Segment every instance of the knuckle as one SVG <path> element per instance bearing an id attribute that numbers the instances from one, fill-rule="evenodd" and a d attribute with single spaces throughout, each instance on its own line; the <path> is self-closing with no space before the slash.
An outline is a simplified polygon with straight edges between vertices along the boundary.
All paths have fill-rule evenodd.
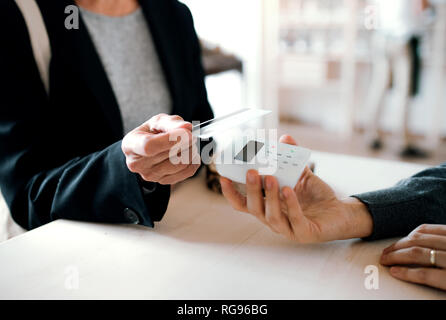
<path id="1" fill-rule="evenodd" d="M 156 153 L 152 146 L 152 139 L 150 136 L 146 136 L 146 135 L 141 138 L 142 140 L 141 144 L 142 143 L 144 151 L 146 155 L 151 156 L 155 155 Z"/>
<path id="2" fill-rule="evenodd" d="M 141 177 L 145 180 L 147 181 L 158 182 L 158 181 L 161 177 L 155 172 L 153 171 L 149 171 L 151 172 L 146 172 L 140 173 Z"/>
<path id="3" fill-rule="evenodd" d="M 121 148 L 122 152 L 126 155 L 128 155 L 132 153 L 131 142 L 130 144 L 131 136 L 133 134 L 129 133 L 123 139 L 121 143 Z"/>
<path id="4" fill-rule="evenodd" d="M 126 164 L 129 170 L 130 171 L 134 173 L 138 171 L 138 163 L 135 161 L 127 159 L 126 162 Z"/>
<path id="5" fill-rule="evenodd" d="M 407 245 L 410 247 L 412 247 L 416 246 L 418 242 L 417 239 L 413 238 L 409 238 L 407 241 Z"/>
<path id="6" fill-rule="evenodd" d="M 147 122 L 148 125 L 151 126 L 155 125 L 156 123 L 160 121 L 165 117 L 168 115 L 164 113 L 159 113 L 161 114 L 158 114 L 149 119 Z"/>
<path id="7" fill-rule="evenodd" d="M 183 118 L 181 116 L 177 115 L 172 115 L 171 118 L 172 120 L 176 120 L 183 121 Z"/>
<path id="8" fill-rule="evenodd" d="M 156 180 L 161 180 L 159 179 L 163 178 L 163 173 L 161 172 L 156 171 L 152 170 L 151 169 L 150 173 L 146 174 L 149 176 L 153 179 Z"/>
<path id="9" fill-rule="evenodd" d="M 132 150 L 126 146 L 122 145 L 121 146 L 121 150 L 126 157 L 130 156 L 132 154 Z"/>
<path id="10" fill-rule="evenodd" d="M 178 143 L 182 142 L 180 143 L 183 145 L 190 145 L 193 139 L 192 133 L 188 130 L 184 128 L 178 128 L 174 137 L 173 141 L 175 141 Z"/>
<path id="11" fill-rule="evenodd" d="M 157 173 L 163 174 L 167 173 L 168 170 L 171 165 L 171 164 L 170 160 L 165 160 L 161 162 L 155 165 L 154 164 L 153 171 L 155 172 L 159 172 Z"/>
<path id="12" fill-rule="evenodd" d="M 409 256 L 412 258 L 416 258 L 414 259 L 421 257 L 423 253 L 423 249 L 420 247 L 412 247 L 409 251 Z"/>
<path id="13" fill-rule="evenodd" d="M 429 230 L 430 225 L 428 224 L 422 224 L 416 228 L 416 231 L 419 232 L 425 232 Z"/>
<path id="14" fill-rule="evenodd" d="M 167 174 L 174 174 L 187 173 L 188 168 L 188 164 L 178 163 L 180 164 L 174 164 L 169 161 L 168 161 L 165 168 Z"/>
<path id="15" fill-rule="evenodd" d="M 140 174 L 140 176 L 143 180 L 148 181 L 155 181 L 148 175 L 144 174 Z"/>
<path id="16" fill-rule="evenodd" d="M 423 238 L 424 236 L 423 234 L 417 231 L 418 232 L 414 232 L 409 238 L 409 242 L 410 244 L 414 244 Z"/>
<path id="17" fill-rule="evenodd" d="M 182 172 L 186 170 L 187 172 L 189 165 L 185 163 L 181 163 L 181 162 L 178 164 L 171 164 L 169 161 L 169 169 L 171 165 L 173 167 L 172 172 L 174 169 L 178 172 Z"/>
<path id="18" fill-rule="evenodd" d="M 156 115 L 153 117 L 153 119 L 158 120 L 159 120 L 167 116 L 169 116 L 165 113 L 161 113 Z"/>

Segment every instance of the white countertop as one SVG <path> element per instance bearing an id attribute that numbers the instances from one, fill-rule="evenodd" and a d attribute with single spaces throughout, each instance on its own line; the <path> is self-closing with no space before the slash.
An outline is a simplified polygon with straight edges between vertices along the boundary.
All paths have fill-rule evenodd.
<path id="1" fill-rule="evenodd" d="M 391 277 L 387 268 L 380 266 L 378 262 L 381 251 L 395 239 L 373 242 L 357 240 L 338 241 L 324 244 L 302 245 L 291 242 L 273 233 L 252 217 L 232 210 L 222 196 L 207 190 L 203 175 L 176 187 L 164 219 L 152 229 L 139 226 L 98 224 L 59 220 L 0 244 L 0 299 L 88 299 L 92 298 L 147 299 L 397 299 L 446 299 L 446 293 L 426 287 L 402 282 Z M 328 154 L 315 152 L 316 173 L 335 188 L 339 194 L 352 194 L 390 186 L 402 178 L 410 176 L 425 167 L 411 164 Z M 379 290 L 367 290 L 364 285 L 367 275 L 364 268 L 369 265 L 376 265 L 379 271 Z"/>

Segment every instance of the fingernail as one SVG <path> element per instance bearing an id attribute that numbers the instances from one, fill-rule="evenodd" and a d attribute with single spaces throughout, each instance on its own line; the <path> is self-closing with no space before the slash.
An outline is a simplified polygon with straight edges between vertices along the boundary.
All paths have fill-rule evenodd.
<path id="1" fill-rule="evenodd" d="M 284 187 L 282 190 L 282 193 L 285 198 L 289 198 L 291 194 L 290 195 L 290 191 L 288 187 Z"/>
<path id="2" fill-rule="evenodd" d="M 271 190 L 273 187 L 273 182 L 271 178 L 272 177 L 267 176 L 266 178 L 265 176 L 265 186 L 267 190 Z"/>
<path id="3" fill-rule="evenodd" d="M 254 172 L 250 171 L 248 171 L 247 175 L 247 179 L 249 184 L 255 184 L 256 182 L 256 174 L 255 176 Z"/>

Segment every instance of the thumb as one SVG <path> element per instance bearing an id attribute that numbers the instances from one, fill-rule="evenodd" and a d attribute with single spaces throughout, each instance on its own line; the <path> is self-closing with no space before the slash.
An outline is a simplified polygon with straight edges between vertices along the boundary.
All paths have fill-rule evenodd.
<path id="1" fill-rule="evenodd" d="M 311 234 L 310 222 L 304 214 L 294 190 L 288 187 L 283 187 L 282 191 L 288 211 L 287 213 L 287 217 L 294 235 L 297 241 L 303 243 L 314 242 L 314 239 Z"/>
<path id="2" fill-rule="evenodd" d="M 279 140 L 280 143 L 283 143 L 291 145 L 298 145 L 297 143 L 292 136 L 288 135 L 282 135 Z M 307 166 L 306 165 L 303 173 L 300 178 L 301 180 L 304 176 L 308 176 L 313 174 L 312 170 Z"/>
<path id="3" fill-rule="evenodd" d="M 298 145 L 296 141 L 295 142 L 294 138 L 289 135 L 282 135 L 279 140 L 280 143 L 283 143 L 291 145 Z"/>
<path id="4" fill-rule="evenodd" d="M 174 116 L 164 114 L 160 114 L 151 118 L 148 122 L 148 124 L 150 131 L 161 132 L 169 132 L 176 129 L 185 129 L 192 132 L 192 124 L 186 121 L 181 117 L 177 115 L 172 115 Z"/>

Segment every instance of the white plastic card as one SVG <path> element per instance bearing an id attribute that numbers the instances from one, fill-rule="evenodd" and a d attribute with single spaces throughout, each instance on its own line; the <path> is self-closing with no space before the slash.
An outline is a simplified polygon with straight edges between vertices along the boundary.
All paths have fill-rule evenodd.
<path id="1" fill-rule="evenodd" d="M 194 126 L 193 127 L 192 134 L 196 137 L 206 139 L 240 125 L 257 118 L 262 117 L 272 112 L 269 110 L 257 109 L 245 108 L 221 117 L 215 118 L 199 124 Z"/>

